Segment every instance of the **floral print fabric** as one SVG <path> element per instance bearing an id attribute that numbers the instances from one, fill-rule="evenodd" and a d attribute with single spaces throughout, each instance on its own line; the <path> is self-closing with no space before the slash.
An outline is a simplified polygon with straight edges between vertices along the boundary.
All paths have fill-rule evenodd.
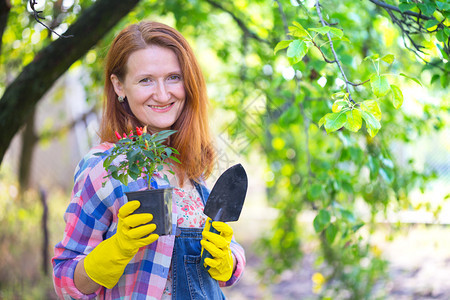
<path id="1" fill-rule="evenodd" d="M 178 215 L 177 223 L 178 227 L 189 228 L 201 228 L 204 226 L 207 217 L 203 213 L 204 205 L 197 190 L 194 188 L 190 190 L 185 190 L 178 188 L 174 188 L 173 193 L 173 200 L 176 205 L 177 217 Z M 171 299 L 172 293 L 172 270 L 170 267 L 166 285 L 163 294 L 162 299 Z"/>

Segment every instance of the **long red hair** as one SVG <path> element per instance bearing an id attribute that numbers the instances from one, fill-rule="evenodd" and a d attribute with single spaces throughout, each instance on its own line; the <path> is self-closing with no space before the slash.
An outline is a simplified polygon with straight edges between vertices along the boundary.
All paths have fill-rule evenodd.
<path id="1" fill-rule="evenodd" d="M 206 178 L 211 174 L 215 160 L 215 152 L 212 144 L 208 121 L 208 100 L 205 80 L 196 58 L 190 46 L 184 37 L 176 30 L 166 25 L 156 22 L 145 21 L 140 23 L 131 25 L 122 30 L 113 41 L 106 58 L 105 77 L 103 113 L 99 134 L 102 142 L 113 142 L 117 140 L 113 132 L 127 133 L 139 126 L 145 126 L 134 116 L 129 107 L 127 101 L 119 103 L 110 78 L 114 73 L 121 81 L 125 79 L 128 58 L 135 51 L 155 45 L 172 49 L 178 58 L 181 69 L 186 95 L 185 105 L 180 116 L 171 129 L 178 131 L 170 139 L 168 144 L 180 152 L 179 158 L 181 165 L 177 164 L 175 171 L 183 183 L 185 173 L 189 179 L 196 180 L 202 177 Z"/>

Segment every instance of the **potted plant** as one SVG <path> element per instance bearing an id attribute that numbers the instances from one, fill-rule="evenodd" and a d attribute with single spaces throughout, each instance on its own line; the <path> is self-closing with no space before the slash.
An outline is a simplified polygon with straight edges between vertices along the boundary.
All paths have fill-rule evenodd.
<path id="1" fill-rule="evenodd" d="M 133 200 L 137 200 L 141 202 L 140 206 L 134 213 L 153 213 L 153 222 L 157 226 L 155 233 L 162 235 L 171 234 L 172 228 L 171 224 L 172 220 L 172 188 L 156 189 L 150 189 L 152 176 L 155 171 L 162 171 L 165 165 L 169 167 L 169 172 L 174 175 L 172 162 L 181 163 L 173 154 L 179 154 L 177 150 L 164 144 L 168 137 L 177 131 L 171 130 L 165 130 L 152 134 L 148 133 L 146 127 L 137 127 L 135 133 L 131 132 L 128 136 L 124 133 L 122 137 L 117 131 L 115 133 L 118 140 L 109 153 L 94 153 L 98 156 L 107 156 L 104 160 L 103 165 L 108 173 L 105 178 L 111 177 L 120 181 L 123 185 L 128 186 L 129 178 L 136 180 L 141 177 L 146 178 L 148 185 L 148 190 L 139 191 L 125 192 L 129 201 Z M 164 174 L 164 179 L 169 182 L 168 178 Z"/>

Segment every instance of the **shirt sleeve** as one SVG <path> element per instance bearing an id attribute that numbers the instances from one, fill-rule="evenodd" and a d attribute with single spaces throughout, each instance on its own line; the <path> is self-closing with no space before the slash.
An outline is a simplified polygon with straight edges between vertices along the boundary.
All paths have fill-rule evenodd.
<path id="1" fill-rule="evenodd" d="M 120 185 L 116 186 L 113 180 L 108 180 L 105 187 L 102 186 L 106 172 L 103 167 L 102 158 L 91 154 L 99 151 L 97 150 L 86 156 L 80 163 L 75 171 L 74 184 L 70 203 L 64 215 L 64 219 L 66 223 L 63 239 L 55 246 L 54 255 L 52 259 L 53 271 L 53 279 L 55 290 L 60 299 L 91 299 L 95 298 L 102 288 L 101 286 L 98 291 L 92 294 L 86 295 L 80 292 L 76 287 L 74 283 L 74 272 L 77 264 L 84 257 L 97 245 L 106 238 L 110 236 L 115 228 L 114 224 L 117 224 L 117 210 L 123 203 L 115 200 L 120 199 Z"/>
<path id="2" fill-rule="evenodd" d="M 219 281 L 219 286 L 224 287 L 231 286 L 238 282 L 242 275 L 246 264 L 245 252 L 243 247 L 233 239 L 230 245 L 231 250 L 236 260 L 236 266 L 234 271 L 231 277 L 228 281 L 224 282 Z"/>

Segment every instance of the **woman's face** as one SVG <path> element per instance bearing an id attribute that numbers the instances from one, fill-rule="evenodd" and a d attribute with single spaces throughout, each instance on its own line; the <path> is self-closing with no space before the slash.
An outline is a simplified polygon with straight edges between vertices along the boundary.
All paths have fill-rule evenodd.
<path id="1" fill-rule="evenodd" d="M 180 66 L 177 57 L 173 51 L 167 48 L 152 45 L 146 48 L 133 52 L 129 57 L 126 67 L 127 72 L 123 81 L 120 81 L 116 75 L 111 75 L 111 80 L 113 84 L 115 91 L 118 96 L 127 97 L 130 108 L 133 113 L 141 123 L 148 126 L 149 131 L 155 132 L 170 128 L 176 121 L 179 117 L 183 109 L 185 101 L 185 90 Z"/>

